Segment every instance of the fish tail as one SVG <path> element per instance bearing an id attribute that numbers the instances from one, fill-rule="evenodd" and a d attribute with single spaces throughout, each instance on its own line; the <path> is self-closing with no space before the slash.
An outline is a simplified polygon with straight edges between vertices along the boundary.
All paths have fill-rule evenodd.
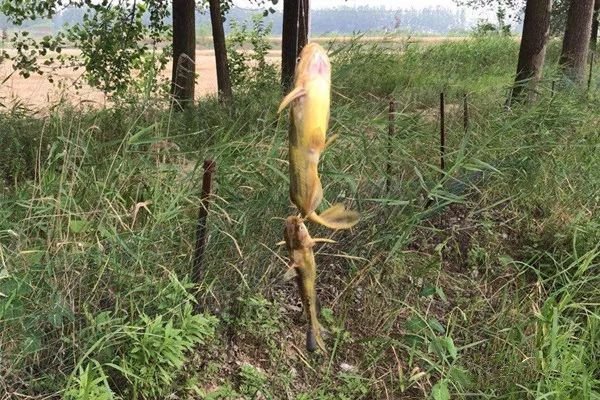
<path id="1" fill-rule="evenodd" d="M 313 222 L 318 223 L 332 229 L 349 229 L 358 223 L 359 217 L 359 213 L 355 211 L 345 209 L 344 205 L 338 203 L 334 205 L 320 214 L 316 214 L 314 211 L 306 217 Z"/>
<path id="2" fill-rule="evenodd" d="M 317 323 L 317 326 L 310 326 L 307 331 L 306 347 L 309 352 L 313 352 L 316 351 L 317 347 L 324 353 L 327 353 L 326 347 L 321 335 L 321 329 L 320 324 Z"/>
<path id="3" fill-rule="evenodd" d="M 320 309 L 320 303 L 318 299 L 315 294 L 314 299 L 315 299 L 314 303 L 309 304 L 310 308 L 309 313 L 309 326 L 307 330 L 306 346 L 308 351 L 313 352 L 316 350 L 317 347 L 326 354 L 326 347 L 321 334 L 322 329 L 317 316 L 318 312 Z"/>

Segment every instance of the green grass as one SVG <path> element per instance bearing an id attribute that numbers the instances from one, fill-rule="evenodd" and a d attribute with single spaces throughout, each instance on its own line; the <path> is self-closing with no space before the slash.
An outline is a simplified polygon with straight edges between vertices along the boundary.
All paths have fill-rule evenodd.
<path id="1" fill-rule="evenodd" d="M 341 136 L 323 156 L 322 172 L 326 202 L 342 201 L 361 212 L 361 223 L 351 231 L 335 233 L 310 225 L 312 236 L 331 235 L 338 243 L 317 248 L 318 286 L 329 354 L 308 354 L 304 349 L 305 321 L 299 314 L 299 299 L 293 281 L 283 282 L 286 252 L 274 245 L 283 237 L 283 218 L 295 212 L 288 200 L 286 117 L 275 114 L 281 96 L 275 80 L 239 94 L 234 110 L 225 110 L 213 99 L 204 99 L 195 109 L 177 114 L 155 108 L 128 107 L 82 112 L 59 107 L 42 119 L 17 106 L 0 114 L 0 171 L 4 180 L 0 210 L 0 394 L 12 397 L 87 399 L 135 398 L 280 399 L 454 398 L 515 399 L 600 399 L 600 291 L 598 283 L 600 260 L 600 161 L 598 91 L 565 90 L 550 98 L 556 52 L 552 48 L 538 103 L 503 109 L 519 47 L 508 39 L 483 40 L 394 49 L 354 42 L 342 45 L 332 57 L 334 93 L 330 131 Z M 207 157 L 217 161 L 201 285 L 194 287 L 190 279 L 202 162 Z M 438 168 L 437 98 L 441 89 L 447 93 L 448 167 L 444 175 Z M 394 138 L 387 138 L 387 104 L 392 95 L 398 102 Z M 468 92 L 472 125 L 467 135 L 462 130 L 462 92 Z M 179 146 L 163 159 L 157 159 L 154 147 L 164 139 Z M 386 163 L 392 168 L 390 193 L 385 193 Z M 202 314 L 192 313 L 196 293 Z"/>

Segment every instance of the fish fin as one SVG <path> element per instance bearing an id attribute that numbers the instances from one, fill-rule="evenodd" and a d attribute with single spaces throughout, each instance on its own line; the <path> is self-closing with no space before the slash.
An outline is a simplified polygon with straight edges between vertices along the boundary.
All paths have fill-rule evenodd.
<path id="1" fill-rule="evenodd" d="M 337 243 L 336 241 L 331 239 L 325 238 L 313 238 L 313 241 L 316 243 Z"/>
<path id="2" fill-rule="evenodd" d="M 294 100 L 306 94 L 306 92 L 304 88 L 300 86 L 294 88 L 291 92 L 286 95 L 282 101 L 278 109 L 278 114 Z"/>
<path id="3" fill-rule="evenodd" d="M 296 277 L 298 274 L 295 267 L 294 266 L 290 266 L 288 270 L 284 273 L 283 277 L 283 281 L 286 282 Z"/>
<path id="4" fill-rule="evenodd" d="M 314 212 L 307 216 L 308 219 L 314 222 L 332 229 L 348 229 L 354 226 L 359 221 L 359 213 L 355 211 L 345 209 L 344 205 L 337 203 L 319 215 Z"/>
<path id="5" fill-rule="evenodd" d="M 327 140 L 325 144 L 324 149 L 325 151 L 339 136 L 339 134 L 335 134 L 331 136 L 327 139 Z"/>

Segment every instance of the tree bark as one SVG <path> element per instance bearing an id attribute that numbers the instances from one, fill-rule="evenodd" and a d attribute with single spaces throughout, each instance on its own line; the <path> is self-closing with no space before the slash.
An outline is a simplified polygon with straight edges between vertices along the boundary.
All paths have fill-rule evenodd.
<path id="1" fill-rule="evenodd" d="M 597 50 L 598 35 L 600 19 L 600 0 L 595 0 L 593 17 L 592 26 L 591 38 L 590 45 L 593 51 Z"/>
<path id="2" fill-rule="evenodd" d="M 284 92 L 287 92 L 293 83 L 297 55 L 298 35 L 298 24 L 299 2 L 300 0 L 284 0 L 283 9 L 282 45 L 281 74 L 281 83 Z"/>
<path id="3" fill-rule="evenodd" d="M 310 0 L 299 0 L 299 5 L 298 28 L 298 45 L 297 54 L 299 55 L 304 47 L 308 43 L 308 39 L 310 31 Z"/>
<path id="4" fill-rule="evenodd" d="M 582 83 L 585 78 L 585 71 L 587 63 L 590 40 L 591 36 L 592 20 L 594 8 L 594 0 L 571 0 L 568 12 L 566 28 L 563 43 L 562 51 L 559 63 L 566 76 L 578 83 Z"/>
<path id="5" fill-rule="evenodd" d="M 218 97 L 220 102 L 229 102 L 233 99 L 232 89 L 228 65 L 225 38 L 219 0 L 209 0 L 209 4 L 214 48 L 216 65 L 218 88 Z"/>
<path id="6" fill-rule="evenodd" d="M 535 88 L 537 83 L 541 77 L 545 59 L 546 47 L 548 41 L 550 29 L 550 20 L 552 4 L 552 0 L 527 0 L 525 12 L 523 31 L 520 47 L 515 84 L 512 93 L 513 100 L 520 100 L 524 98 L 525 89 L 527 89 L 527 93 L 530 100 L 534 99 Z"/>
<path id="7" fill-rule="evenodd" d="M 194 98 L 195 78 L 195 0 L 173 0 L 172 8 L 173 14 L 173 59 L 171 89 L 171 93 L 180 108 L 183 108 L 190 104 L 193 104 Z"/>

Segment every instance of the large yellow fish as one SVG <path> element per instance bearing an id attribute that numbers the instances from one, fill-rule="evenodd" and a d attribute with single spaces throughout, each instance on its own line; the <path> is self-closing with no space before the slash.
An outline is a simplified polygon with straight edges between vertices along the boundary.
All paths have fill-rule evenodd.
<path id="1" fill-rule="evenodd" d="M 331 67 L 327 54 L 321 46 L 315 43 L 309 43 L 302 50 L 295 74 L 294 88 L 283 100 L 279 107 L 278 113 L 291 104 L 290 118 L 289 143 L 290 198 L 300 211 L 302 216 L 312 221 L 333 229 L 346 229 L 352 227 L 358 222 L 359 216 L 358 212 L 346 210 L 342 204 L 336 204 L 319 215 L 315 211 L 323 199 L 323 191 L 318 172 L 318 165 L 320 156 L 331 140 L 326 141 L 330 109 L 330 101 Z"/>
<path id="2" fill-rule="evenodd" d="M 316 239 L 311 238 L 307 229 L 301 218 L 295 216 L 291 216 L 286 219 L 284 234 L 285 243 L 290 254 L 291 266 L 296 270 L 296 278 L 304 310 L 310 323 L 307 332 L 306 346 L 309 351 L 315 351 L 317 346 L 324 352 L 327 352 L 321 336 L 321 326 L 318 321 L 317 314 L 318 301 L 316 293 L 316 264 L 313 249 L 316 242 L 333 242 L 328 239 Z"/>

